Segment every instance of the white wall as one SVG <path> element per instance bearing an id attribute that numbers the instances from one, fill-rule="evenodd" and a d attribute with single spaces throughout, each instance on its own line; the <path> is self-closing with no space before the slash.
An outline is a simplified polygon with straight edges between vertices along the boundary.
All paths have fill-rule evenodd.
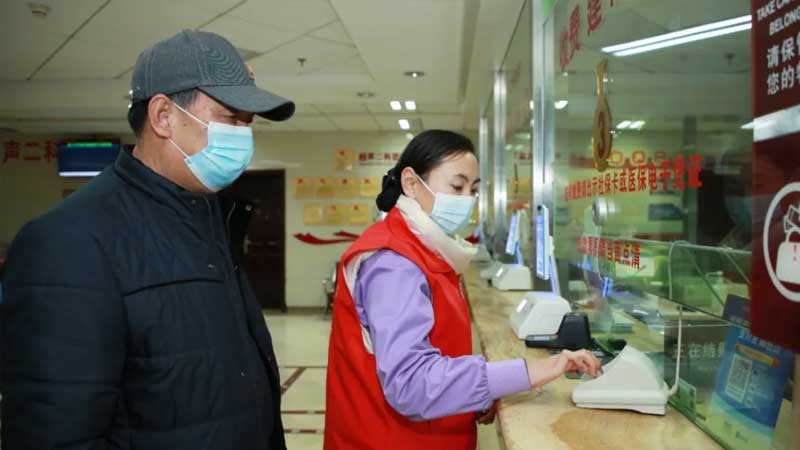
<path id="1" fill-rule="evenodd" d="M 303 200 L 294 198 L 293 180 L 297 177 L 329 177 L 364 176 L 382 177 L 392 165 L 360 166 L 357 162 L 352 171 L 335 171 L 335 150 L 346 147 L 356 152 L 356 159 L 359 152 L 402 152 L 409 140 L 403 132 L 335 132 L 325 133 L 281 132 L 265 133 L 257 132 L 255 161 L 274 160 L 300 165 L 296 167 L 256 164 L 255 168 L 286 169 L 286 283 L 287 305 L 291 307 L 323 306 L 325 302 L 322 289 L 322 282 L 348 244 L 315 246 L 302 243 L 292 236 L 298 233 L 310 233 L 321 238 L 332 238 L 333 233 L 342 230 L 360 234 L 365 227 L 336 226 L 304 226 L 303 221 L 303 208 L 306 203 L 366 204 L 372 208 L 372 213 L 377 213 L 373 198 L 362 198 L 319 200 L 315 199 Z M 11 161 L 3 166 L 0 151 L 0 258 L 5 247 L 24 223 L 43 213 L 60 201 L 62 190 L 80 186 L 84 181 L 58 178 L 55 162 L 48 164 Z M 49 139 L 57 139 L 65 136 L 15 136 L 0 136 L 0 141 L 12 139 L 23 142 L 31 140 L 44 142 Z M 123 142 L 131 142 L 131 136 L 122 136 Z M 477 136 L 469 136 L 477 144 Z"/>
<path id="2" fill-rule="evenodd" d="M 359 234 L 367 227 L 333 226 L 304 226 L 303 221 L 304 206 L 309 203 L 334 204 L 347 204 L 358 203 L 370 205 L 373 214 L 378 212 L 373 199 L 363 198 L 321 200 L 317 199 L 295 199 L 293 182 L 296 177 L 312 177 L 383 176 L 393 165 L 377 166 L 360 166 L 356 164 L 352 171 L 335 171 L 335 150 L 341 148 L 349 148 L 357 154 L 363 152 L 402 152 L 408 141 L 404 133 L 356 132 L 308 133 L 281 133 L 256 134 L 256 154 L 253 160 L 274 160 L 301 165 L 297 167 L 286 167 L 286 300 L 289 307 L 324 306 L 325 302 L 321 284 L 349 244 L 319 245 L 310 245 L 297 240 L 292 235 L 299 233 L 310 233 L 321 238 L 333 238 L 333 233 L 342 230 Z M 269 168 L 283 168 L 278 165 Z"/>

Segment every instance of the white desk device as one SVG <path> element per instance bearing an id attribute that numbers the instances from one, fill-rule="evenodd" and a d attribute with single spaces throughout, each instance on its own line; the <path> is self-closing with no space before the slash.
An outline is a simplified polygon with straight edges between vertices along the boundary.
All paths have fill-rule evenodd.
<path id="1" fill-rule="evenodd" d="M 492 286 L 499 290 L 507 291 L 510 290 L 532 290 L 532 276 L 529 268 L 523 264 L 523 260 L 520 248 L 520 240 L 527 240 L 527 213 L 523 210 L 519 210 L 513 214 L 510 224 L 506 246 L 506 254 L 516 256 L 516 263 L 512 264 L 504 264 L 494 275 L 491 280 Z"/>
<path id="2" fill-rule="evenodd" d="M 493 261 L 491 256 L 485 244 L 482 241 L 477 247 L 477 251 L 474 257 L 472 258 L 472 262 L 480 266 L 484 267 L 488 264 L 491 264 Z"/>
<path id="3" fill-rule="evenodd" d="M 583 382 L 577 386 L 573 392 L 573 400 L 578 407 L 587 408 L 612 409 L 627 409 L 649 414 L 664 415 L 666 411 L 666 404 L 670 394 L 670 389 L 664 381 L 653 362 L 642 352 L 628 345 L 610 362 L 603 367 L 603 374 L 597 378 Z"/>
<path id="4" fill-rule="evenodd" d="M 529 335 L 556 335 L 565 314 L 571 312 L 571 307 L 567 301 L 554 293 L 546 292 L 529 292 L 510 316 L 511 326 L 518 338 L 523 340 Z"/>
<path id="5" fill-rule="evenodd" d="M 504 264 L 495 275 L 492 279 L 492 286 L 501 291 L 520 290 L 526 291 L 533 289 L 530 269 L 526 266 L 522 264 Z"/>
<path id="6" fill-rule="evenodd" d="M 682 335 L 682 308 L 679 307 L 678 342 L 677 346 L 678 350 L 676 364 L 675 383 L 671 388 L 667 386 L 654 363 L 642 352 L 628 344 L 611 362 L 603 366 L 603 373 L 599 377 L 582 382 L 574 389 L 572 398 L 576 406 L 583 408 L 632 410 L 647 414 L 666 415 L 666 405 L 670 396 L 677 392 L 680 374 Z"/>
<path id="7" fill-rule="evenodd" d="M 480 275 L 481 279 L 486 280 L 492 280 L 497 274 L 504 265 L 500 262 L 492 260 L 488 266 L 480 271 Z"/>
<path id="8" fill-rule="evenodd" d="M 547 208 L 542 205 L 537 208 L 536 227 L 537 246 L 536 251 L 536 276 L 551 282 L 551 291 L 539 291 L 529 292 L 510 316 L 510 321 L 512 328 L 519 339 L 524 339 L 529 335 L 556 335 L 565 314 L 571 312 L 570 303 L 558 294 L 557 278 L 554 266 L 550 267 L 553 263 L 552 241 L 549 235 L 549 216 Z"/>

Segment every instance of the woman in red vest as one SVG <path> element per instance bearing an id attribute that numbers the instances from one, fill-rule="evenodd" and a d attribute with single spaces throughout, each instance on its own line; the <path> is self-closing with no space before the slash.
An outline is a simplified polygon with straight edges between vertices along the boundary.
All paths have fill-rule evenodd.
<path id="1" fill-rule="evenodd" d="M 384 220 L 371 226 L 343 255 L 338 273 L 340 282 L 335 296 L 327 380 L 325 450 L 368 449 L 474 450 L 476 446 L 476 422 L 490 423 L 494 416 L 492 405 L 496 399 L 517 392 L 538 388 L 570 371 L 597 374 L 601 364 L 586 351 L 565 352 L 545 360 L 529 359 L 489 362 L 472 352 L 470 317 L 459 279 L 476 249 L 455 235 L 471 218 L 479 185 L 479 168 L 470 139 L 450 131 L 430 130 L 419 134 L 408 145 L 397 164 L 383 179 L 383 191 L 377 199 L 377 206 L 388 214 Z"/>

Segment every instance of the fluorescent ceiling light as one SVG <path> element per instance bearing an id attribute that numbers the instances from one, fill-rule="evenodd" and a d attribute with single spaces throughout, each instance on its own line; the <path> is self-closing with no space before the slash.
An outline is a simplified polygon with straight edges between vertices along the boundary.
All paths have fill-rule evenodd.
<path id="1" fill-rule="evenodd" d="M 647 122 L 643 121 L 639 120 L 641 121 L 637 121 L 633 122 L 630 126 L 630 129 L 641 130 Z"/>
<path id="2" fill-rule="evenodd" d="M 753 130 L 755 127 L 755 121 L 750 121 L 750 122 L 743 124 L 740 128 L 740 129 L 745 130 Z"/>
<path id="3" fill-rule="evenodd" d="M 642 47 L 648 47 L 655 44 L 673 41 L 677 41 L 681 38 L 696 35 L 705 34 L 716 30 L 736 28 L 747 25 L 751 25 L 751 16 L 748 15 L 712 23 L 655 36 L 626 43 L 602 48 L 602 51 L 606 53 L 615 53 Z M 677 42 L 666 46 L 677 45 L 684 42 Z M 706 36 L 695 40 L 703 39 L 714 36 Z M 749 26 L 743 29 L 749 29 Z M 621 57 L 626 55 L 617 55 Z"/>
<path id="4" fill-rule="evenodd" d="M 401 102 L 396 100 L 390 102 L 390 106 L 392 110 L 397 111 L 401 110 L 402 108 Z"/>
<path id="5" fill-rule="evenodd" d="M 559 100 L 555 102 L 554 105 L 557 110 L 561 110 L 567 107 L 567 106 L 569 102 L 566 100 Z"/>
<path id="6" fill-rule="evenodd" d="M 708 31 L 665 40 L 661 39 L 664 35 L 655 37 L 650 39 L 659 38 L 657 42 L 645 45 L 638 44 L 634 47 L 635 42 L 604 48 L 603 51 L 607 53 L 613 53 L 614 56 L 621 57 L 634 55 L 661 49 L 688 43 L 748 30 L 752 28 L 752 23 L 746 23 Z M 611 49 L 622 47 L 623 46 L 628 48 L 616 51 Z"/>
<path id="7" fill-rule="evenodd" d="M 405 106 L 407 110 L 411 111 L 415 111 L 416 109 L 416 105 L 415 101 L 405 101 Z"/>
<path id="8" fill-rule="evenodd" d="M 619 123 L 616 128 L 619 129 L 626 129 L 630 127 L 632 123 L 631 121 L 627 120 L 624 121 Z"/>
<path id="9" fill-rule="evenodd" d="M 410 133 L 406 133 L 405 137 L 410 141 L 411 140 L 415 137 L 414 136 L 413 134 L 409 132 Z"/>
<path id="10" fill-rule="evenodd" d="M 529 107 L 531 111 L 532 110 L 534 109 L 534 102 L 532 99 L 529 103 Z"/>
<path id="11" fill-rule="evenodd" d="M 410 128 L 410 124 L 408 120 L 406 119 L 400 119 L 398 122 L 401 129 L 405 130 L 409 130 Z"/>

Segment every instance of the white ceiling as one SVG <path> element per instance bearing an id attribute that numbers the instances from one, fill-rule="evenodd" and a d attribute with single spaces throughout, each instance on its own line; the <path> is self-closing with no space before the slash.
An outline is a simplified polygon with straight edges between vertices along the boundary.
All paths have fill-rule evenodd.
<path id="1" fill-rule="evenodd" d="M 696 117 L 700 131 L 727 130 L 734 133 L 740 132 L 739 126 L 751 120 L 751 75 L 750 32 L 742 32 L 627 57 L 615 57 L 601 52 L 602 47 L 624 43 L 673 31 L 749 14 L 750 0 L 704 0 L 700 8 L 696 0 L 617 0 L 615 7 L 604 10 L 604 21 L 600 33 L 582 33 L 580 50 L 562 75 L 555 78 L 555 98 L 569 100 L 567 109 L 557 112 L 562 118 L 560 122 L 563 128 L 586 130 L 591 129 L 593 116 L 597 103 L 595 65 L 604 58 L 609 58 L 607 92 L 614 123 L 626 120 L 646 120 L 648 130 L 682 130 L 685 117 Z M 555 7 L 553 19 L 560 26 L 568 23 L 573 3 L 561 2 Z M 557 68 L 559 55 L 553 54 L 553 63 Z"/>
<path id="2" fill-rule="evenodd" d="M 491 92 L 493 72 L 499 70 L 525 0 L 34 0 L 52 7 L 45 19 L 32 17 L 27 0 L 1 0 L 0 5 L 0 127 L 31 133 L 127 133 L 125 117 L 130 73 L 139 51 L 185 28 L 213 31 L 229 38 L 253 67 L 259 85 L 296 101 L 296 115 L 285 124 L 257 120 L 257 131 L 398 131 L 398 118 L 409 118 L 415 128 L 474 129 Z M 669 128 L 687 114 L 721 118 L 721 123 L 737 123 L 750 112 L 749 95 L 722 96 L 718 93 L 749 90 L 749 33 L 740 33 L 699 43 L 627 58 L 611 58 L 611 102 L 616 118 L 642 118 Z M 593 66 L 605 56 L 598 48 L 611 43 L 620 43 L 747 13 L 750 0 L 704 0 L 702 8 L 693 0 L 617 0 L 615 8 L 606 10 L 602 33 L 582 36 L 582 46 L 565 77 L 557 77 L 554 96 L 570 100 L 566 113 L 572 129 L 589 127 L 596 102 Z M 585 10 L 585 0 L 560 0 L 550 20 L 562 25 L 576 3 Z M 417 112 L 393 112 L 388 101 L 416 99 Z M 402 74 L 409 70 L 424 70 L 428 76 L 414 80 Z M 355 94 L 366 91 L 376 96 L 362 99 Z"/>
<path id="3" fill-rule="evenodd" d="M 466 93 L 476 78 L 490 73 L 494 62 L 487 48 L 487 37 L 493 37 L 496 29 L 502 29 L 506 42 L 510 34 L 496 22 L 502 18 L 514 25 L 518 6 L 498 14 L 498 7 L 522 4 L 522 0 L 174 0 L 35 0 L 52 8 L 46 18 L 32 17 L 27 0 L 2 0 L 0 14 L 0 126 L 26 132 L 127 133 L 125 117 L 130 76 L 135 59 L 143 49 L 186 28 L 211 31 L 227 37 L 255 70 L 257 84 L 297 102 L 297 113 L 289 122 L 278 124 L 258 120 L 256 130 L 323 131 L 399 131 L 398 119 L 408 118 L 416 128 L 476 129 L 464 110 L 476 93 Z M 417 112 L 395 112 L 390 109 L 389 100 L 417 100 Z M 410 70 L 423 70 L 427 76 L 414 80 L 403 73 Z M 360 98 L 357 92 L 374 92 L 374 98 Z M 508 45 L 492 42 L 493 48 Z"/>

